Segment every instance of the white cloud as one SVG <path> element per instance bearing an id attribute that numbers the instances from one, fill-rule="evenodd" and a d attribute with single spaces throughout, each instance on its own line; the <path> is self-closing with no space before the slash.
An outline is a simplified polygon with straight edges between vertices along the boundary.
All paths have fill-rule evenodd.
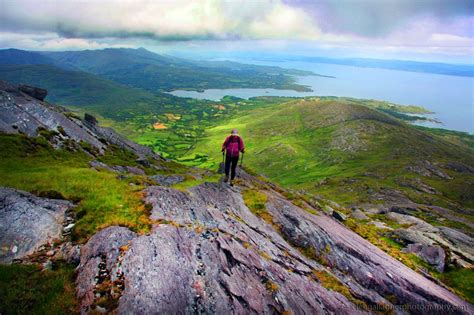
<path id="1" fill-rule="evenodd" d="M 74 50 L 95 49 L 99 49 L 115 47 L 133 47 L 135 46 L 125 43 L 100 42 L 92 39 L 76 38 L 63 38 L 54 33 L 35 34 L 25 33 L 4 32 L 0 32 L 0 47 L 5 48 L 10 47 L 34 50 Z"/>
<path id="2" fill-rule="evenodd" d="M 442 10 L 434 3 L 419 4 L 413 14 L 405 14 L 411 11 L 410 1 L 390 1 L 391 5 L 383 6 L 384 12 L 369 14 L 381 5 L 377 0 L 369 0 L 359 8 L 356 2 L 299 1 L 303 5 L 277 0 L 101 0 L 0 0 L 0 48 L 13 47 L 27 49 L 52 50 L 97 49 L 108 47 L 119 47 L 160 46 L 160 50 L 171 50 L 170 46 L 174 45 L 183 47 L 181 41 L 188 40 L 192 43 L 200 40 L 211 49 L 218 47 L 230 50 L 238 50 L 240 45 L 249 49 L 259 49 L 267 41 L 271 42 L 270 47 L 285 47 L 284 41 L 306 41 L 313 47 L 354 51 L 365 51 L 369 55 L 374 51 L 406 51 L 468 55 L 474 53 L 474 34 L 472 30 L 474 19 L 469 10 L 461 17 L 456 17 L 465 10 L 463 4 L 452 14 L 442 19 L 435 13 Z M 382 28 L 383 24 L 389 25 L 380 32 L 373 32 L 364 28 Z M 395 17 L 403 14 L 403 19 L 396 18 L 389 21 L 385 16 L 393 13 Z M 362 14 L 361 7 L 373 8 Z M 324 3 L 331 4 L 329 9 L 324 7 Z M 462 4 L 467 0 L 455 0 Z M 362 24 L 364 31 L 359 30 Z"/>
<path id="3" fill-rule="evenodd" d="M 185 0 L 163 1 L 135 0 L 79 1 L 68 0 L 58 1 L 48 0 L 39 2 L 34 0 L 2 0 L 1 28 L 24 29 L 40 31 L 56 32 L 65 37 L 85 37 L 89 38 L 114 37 L 149 37 L 159 39 L 221 39 L 238 38 L 251 39 L 274 38 L 286 39 L 291 38 L 314 38 L 318 31 L 311 19 L 303 10 L 284 4 L 280 1 L 265 0 L 253 1 L 227 1 L 209 0 L 193 1 Z"/>

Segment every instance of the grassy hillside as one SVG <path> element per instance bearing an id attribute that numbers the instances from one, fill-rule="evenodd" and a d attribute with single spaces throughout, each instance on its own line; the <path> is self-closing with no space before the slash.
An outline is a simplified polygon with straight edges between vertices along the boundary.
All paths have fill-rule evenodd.
<path id="1" fill-rule="evenodd" d="M 0 79 L 16 84 L 24 83 L 46 88 L 48 92 L 47 101 L 58 104 L 80 108 L 85 111 L 91 111 L 117 122 L 134 121 L 146 121 L 150 128 L 157 120 L 159 115 L 169 112 L 204 113 L 209 102 L 200 100 L 178 98 L 168 94 L 162 93 L 153 94 L 144 90 L 125 86 L 86 72 L 62 69 L 52 65 L 0 65 Z"/>
<path id="2" fill-rule="evenodd" d="M 121 84 L 154 92 L 182 89 L 200 90 L 212 88 L 265 88 L 288 89 L 300 91 L 312 91 L 308 87 L 296 84 L 293 75 L 310 75 L 314 74 L 308 71 L 285 69 L 277 67 L 249 65 L 225 61 L 214 62 L 189 60 L 156 54 L 142 48 L 138 49 L 112 49 L 58 52 L 31 52 L 14 49 L 0 50 L 0 64 L 31 65 L 53 65 L 66 70 L 78 70 L 97 75 Z"/>
<path id="3" fill-rule="evenodd" d="M 50 65 L 54 64 L 54 60 L 48 57 L 35 52 L 31 52 L 17 49 L 5 49 L 0 51 L 0 64 L 10 64 L 21 65 L 44 64 L 50 64 Z"/>
<path id="4" fill-rule="evenodd" d="M 275 67 L 248 65 L 231 62 L 216 62 L 194 61 L 156 54 L 144 49 L 113 49 L 42 53 L 62 66 L 75 68 L 101 76 L 122 84 L 155 92 L 160 91 L 168 91 L 178 89 L 186 89 L 199 90 L 211 88 L 266 88 L 289 89 L 304 91 L 311 91 L 307 87 L 296 84 L 294 78 L 289 75 L 308 75 L 313 73 L 307 71 L 291 70 Z"/>
<path id="5" fill-rule="evenodd" d="M 111 107 L 118 109 L 125 106 L 137 104 L 141 102 L 150 103 L 155 98 L 152 94 L 138 89 L 134 89 L 125 87 L 108 80 L 80 71 L 65 70 L 52 65 L 0 65 L 0 79 L 1 79 L 17 84 L 23 83 L 28 84 L 32 84 L 48 89 L 48 94 L 47 99 L 54 103 L 58 102 L 64 105 L 70 105 L 96 107 L 104 106 Z"/>
<path id="6" fill-rule="evenodd" d="M 315 98 L 310 100 L 297 100 L 273 106 L 264 106 L 240 111 L 231 118 L 206 131 L 204 138 L 182 160 L 188 163 L 214 168 L 221 159 L 220 146 L 224 138 L 232 128 L 238 128 L 246 141 L 247 150 L 244 163 L 283 185 L 314 194 L 318 194 L 346 205 L 354 203 L 377 202 L 374 195 L 381 190 L 388 188 L 399 189 L 415 200 L 446 206 L 453 202 L 468 207 L 474 207 L 474 199 L 468 188 L 474 186 L 474 176 L 470 174 L 455 174 L 454 179 L 449 181 L 437 177 L 423 178 L 423 181 L 442 193 L 433 195 L 416 191 L 409 184 L 418 175 L 408 169 L 428 160 L 433 163 L 442 163 L 454 161 L 474 166 L 474 152 L 472 148 L 421 130 L 381 112 L 359 104 L 349 99 L 325 98 Z"/>

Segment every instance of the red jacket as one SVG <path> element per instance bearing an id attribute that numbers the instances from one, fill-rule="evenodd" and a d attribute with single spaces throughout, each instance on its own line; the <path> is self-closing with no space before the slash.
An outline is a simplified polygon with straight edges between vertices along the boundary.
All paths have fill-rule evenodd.
<path id="1" fill-rule="evenodd" d="M 239 152 L 244 152 L 244 145 L 243 141 L 241 137 L 236 135 L 229 135 L 225 140 L 222 146 L 222 151 L 226 151 L 227 156 L 232 157 L 237 157 L 239 156 Z"/>

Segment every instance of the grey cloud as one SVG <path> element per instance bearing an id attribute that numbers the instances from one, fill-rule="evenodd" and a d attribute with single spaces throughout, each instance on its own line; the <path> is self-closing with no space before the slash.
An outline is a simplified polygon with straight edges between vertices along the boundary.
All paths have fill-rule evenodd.
<path id="1" fill-rule="evenodd" d="M 386 35 L 393 31 L 403 27 L 412 20 L 421 17 L 431 16 L 443 22 L 446 22 L 458 17 L 474 15 L 474 1 L 470 0 L 352 0 L 317 1 L 307 0 L 286 0 L 287 3 L 303 8 L 317 20 L 320 26 L 323 31 L 339 33 L 346 33 L 374 37 Z"/>
<path id="2" fill-rule="evenodd" d="M 143 0 L 127 1 L 111 0 L 100 2 L 88 0 L 83 1 L 65 0 L 45 0 L 40 2 L 32 0 L 0 0 L 0 31 L 9 31 L 54 32 L 66 38 L 105 38 L 109 37 L 124 38 L 149 38 L 170 41 L 174 40 L 240 39 L 253 38 L 260 39 L 268 37 L 278 38 L 311 37 L 317 34 L 317 28 L 304 11 L 273 0 L 248 1 L 225 1 L 213 0 L 191 1 L 184 0 L 164 1 L 153 1 Z"/>

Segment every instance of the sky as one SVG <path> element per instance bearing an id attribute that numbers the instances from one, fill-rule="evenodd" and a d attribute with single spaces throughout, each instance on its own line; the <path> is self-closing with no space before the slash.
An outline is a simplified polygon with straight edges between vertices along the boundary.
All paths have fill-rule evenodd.
<path id="1" fill-rule="evenodd" d="M 184 54 L 196 54 L 237 52 L 242 51 L 344 57 L 357 57 L 397 59 L 430 60 L 458 63 L 474 63 L 474 0 L 242 0 L 104 0 L 100 1 L 82 0 L 0 0 L 0 48 L 15 48 L 31 50 L 69 50 L 98 49 L 110 47 L 144 47 L 157 52 Z"/>

